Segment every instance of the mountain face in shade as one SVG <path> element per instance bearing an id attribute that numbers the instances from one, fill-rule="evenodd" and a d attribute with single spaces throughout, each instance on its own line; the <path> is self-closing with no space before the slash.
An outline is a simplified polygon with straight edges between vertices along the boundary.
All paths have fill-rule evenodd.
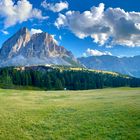
<path id="1" fill-rule="evenodd" d="M 128 57 L 124 57 L 120 58 L 115 56 L 104 55 L 102 56 L 98 56 L 82 57 L 77 59 L 82 63 L 80 64 L 82 64 L 88 68 L 93 69 L 99 70 L 103 70 L 117 72 L 124 74 L 131 75 L 129 76 L 139 77 L 140 79 L 140 56 Z"/>
<path id="2" fill-rule="evenodd" d="M 0 67 L 11 66 L 23 66 L 42 65 L 52 64 L 59 65 L 77 65 L 79 64 L 77 60 L 70 51 L 67 50 L 63 47 L 56 44 L 53 38 L 50 34 L 44 32 L 31 35 L 28 29 L 24 27 L 25 28 L 22 28 L 3 44 L 1 49 L 0 50 Z"/>

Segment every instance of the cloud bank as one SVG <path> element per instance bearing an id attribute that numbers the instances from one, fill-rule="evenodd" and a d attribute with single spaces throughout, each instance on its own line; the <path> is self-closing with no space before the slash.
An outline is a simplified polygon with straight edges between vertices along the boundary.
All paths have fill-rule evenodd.
<path id="1" fill-rule="evenodd" d="M 88 48 L 84 54 L 83 52 L 83 56 L 86 56 L 84 57 L 89 56 L 97 56 L 108 55 L 112 55 L 110 52 L 106 51 L 105 52 L 101 51 L 94 49 L 96 50 Z"/>
<path id="2" fill-rule="evenodd" d="M 83 11 L 85 12 L 81 13 L 78 11 L 69 11 L 64 14 L 59 14 L 59 16 L 54 23 L 57 28 L 66 27 L 78 37 L 82 39 L 86 37 L 91 37 L 95 43 L 97 43 L 100 45 L 105 45 L 109 46 L 120 45 L 132 47 L 140 47 L 140 12 L 127 12 L 122 9 L 118 8 L 109 8 L 105 10 L 105 5 L 101 2 L 98 7 L 93 6 L 89 11 Z"/>
<path id="3" fill-rule="evenodd" d="M 65 2 L 60 1 L 59 3 L 47 3 L 47 1 L 45 0 L 41 3 L 41 6 L 48 10 L 50 10 L 54 12 L 59 12 L 65 9 L 68 9 L 69 4 L 68 6 L 68 2 L 65 1 Z"/>
<path id="4" fill-rule="evenodd" d="M 28 20 L 29 19 L 34 19 L 32 18 L 41 19 L 46 19 L 47 17 L 42 16 L 42 14 L 41 10 L 34 8 L 33 7 L 31 3 L 27 0 L 18 0 L 16 4 L 11 0 L 1 0 L 0 3 L 0 17 L 4 19 L 4 26 L 5 28 L 15 25 L 17 23 L 21 23 Z"/>

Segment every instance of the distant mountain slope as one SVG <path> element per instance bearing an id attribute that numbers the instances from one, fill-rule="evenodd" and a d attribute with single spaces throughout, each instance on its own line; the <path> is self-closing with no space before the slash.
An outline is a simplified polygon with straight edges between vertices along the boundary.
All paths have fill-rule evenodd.
<path id="1" fill-rule="evenodd" d="M 22 28 L 9 39 L 3 44 L 1 49 L 0 50 L 0 67 L 11 66 L 22 66 L 41 65 L 51 64 L 64 65 L 70 65 L 68 66 L 75 65 L 79 65 L 78 61 L 77 60 L 70 51 L 66 50 L 64 47 L 60 46 L 58 46 L 52 36 L 51 34 L 45 33 L 44 32 L 31 35 L 28 29 L 24 27 L 25 28 Z"/>
<path id="2" fill-rule="evenodd" d="M 99 70 L 103 70 L 117 72 L 124 74 L 130 75 L 136 77 L 140 77 L 140 56 L 128 57 L 124 57 L 120 58 L 115 56 L 105 55 L 101 56 L 97 56 L 83 57 L 77 59 L 82 63 L 80 64 L 82 64 L 88 68 L 93 69 Z"/>

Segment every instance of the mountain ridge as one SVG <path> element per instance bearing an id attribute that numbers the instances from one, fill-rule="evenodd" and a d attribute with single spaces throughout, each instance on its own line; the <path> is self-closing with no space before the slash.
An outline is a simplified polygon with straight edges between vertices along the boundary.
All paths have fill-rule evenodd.
<path id="1" fill-rule="evenodd" d="M 70 65 L 77 64 L 78 66 L 78 62 L 77 60 L 72 53 L 72 52 L 69 51 L 62 46 L 58 46 L 55 41 L 53 37 L 49 34 L 45 32 L 39 33 L 38 33 L 31 35 L 29 31 L 25 26 L 18 31 L 11 37 L 6 41 L 3 44 L 1 49 L 0 50 L 0 67 L 11 66 L 16 66 L 35 65 L 39 64 L 44 65 L 49 64 Z M 72 61 L 67 61 L 66 57 L 67 58 L 68 58 Z M 73 64 L 71 63 L 69 62 L 73 62 Z"/>
<path id="2" fill-rule="evenodd" d="M 69 51 L 62 46 L 58 46 L 52 35 L 49 34 L 45 32 L 33 34 L 31 35 L 30 31 L 25 27 L 24 27 L 19 30 L 6 41 L 3 44 L 1 49 L 0 47 L 0 67 L 15 66 L 27 66 L 48 65 L 61 65 L 81 67 L 85 66 L 86 68 L 98 70 L 117 72 L 119 73 L 128 75 L 136 77 L 140 77 L 140 65 L 139 63 L 140 59 L 140 55 L 139 55 L 132 57 L 122 57 L 120 58 L 116 56 L 107 55 L 97 56 L 91 56 L 87 57 L 75 58 L 71 51 Z"/>
<path id="3" fill-rule="evenodd" d="M 131 57 L 122 57 L 120 58 L 116 56 L 107 55 L 104 55 L 100 56 L 96 56 L 82 57 L 77 59 L 82 63 L 80 64 L 82 64 L 88 68 L 98 70 L 105 70 L 109 71 L 118 72 L 124 74 L 125 74 L 136 77 L 140 77 L 140 63 L 139 65 L 140 59 L 140 55 L 135 56 Z"/>

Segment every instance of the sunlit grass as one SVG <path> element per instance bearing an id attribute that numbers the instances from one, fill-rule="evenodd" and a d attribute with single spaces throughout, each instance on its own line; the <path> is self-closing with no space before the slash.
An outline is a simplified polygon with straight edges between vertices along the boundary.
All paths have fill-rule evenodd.
<path id="1" fill-rule="evenodd" d="M 115 88 L 113 89 L 90 90 L 88 91 L 31 91 L 25 90 L 6 90 L 0 89 L 0 140 L 138 140 L 140 135 L 140 88 Z"/>

